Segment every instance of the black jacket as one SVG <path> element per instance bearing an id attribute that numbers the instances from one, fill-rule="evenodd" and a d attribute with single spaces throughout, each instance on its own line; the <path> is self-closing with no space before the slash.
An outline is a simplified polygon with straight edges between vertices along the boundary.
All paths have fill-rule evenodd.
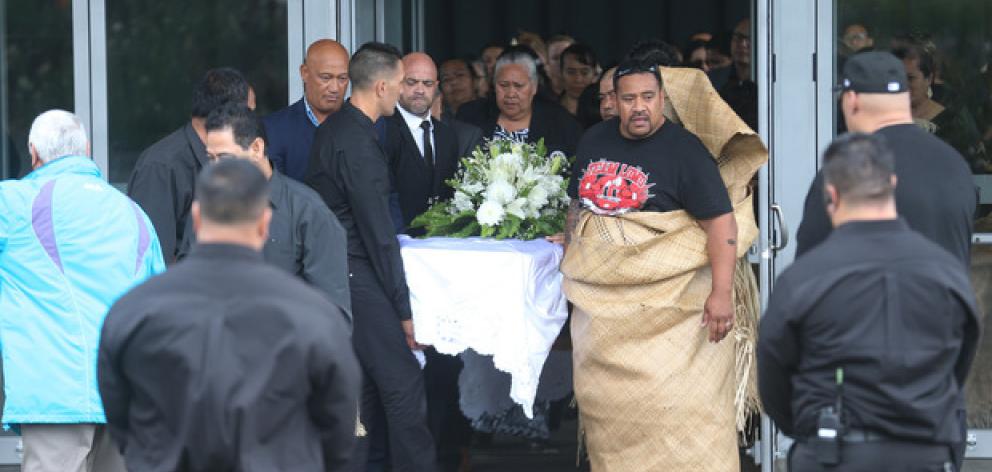
<path id="1" fill-rule="evenodd" d="M 205 146 L 189 122 L 183 126 L 146 149 L 139 157 L 128 183 L 127 194 L 142 208 L 152 221 L 161 245 L 165 261 L 169 265 L 175 262 L 187 228 L 192 226 L 187 221 L 191 219 L 190 210 L 194 197 L 195 181 L 200 171 L 208 161 Z"/>
<path id="2" fill-rule="evenodd" d="M 320 195 L 325 203 L 336 216 L 348 235 L 348 247 L 349 265 L 353 271 L 358 267 L 370 266 L 384 294 L 390 301 L 398 317 L 403 321 L 412 318 L 408 289 L 390 206 L 391 183 L 388 162 L 371 119 L 347 101 L 340 111 L 327 118 L 317 130 L 305 181 Z M 350 260 L 357 260 L 357 264 L 352 264 Z"/>
<path id="3" fill-rule="evenodd" d="M 266 262 L 281 268 L 287 272 L 300 278 L 322 292 L 334 303 L 341 307 L 351 321 L 351 304 L 348 274 L 347 247 L 347 235 L 339 222 L 313 190 L 273 169 L 270 185 L 270 206 L 273 214 L 269 227 L 269 238 L 263 249 L 263 256 Z M 184 258 L 195 244 L 195 236 L 190 220 L 185 238 L 179 251 L 178 259 Z"/>
<path id="4" fill-rule="evenodd" d="M 458 141 L 458 160 L 465 157 L 469 156 L 476 147 L 482 145 L 484 138 L 481 129 L 476 126 L 449 116 L 442 116 L 442 122 L 450 126 L 454 131 Z"/>
<path id="5" fill-rule="evenodd" d="M 885 139 L 895 158 L 895 173 L 898 180 L 895 194 L 898 212 L 910 226 L 951 253 L 966 265 L 970 264 L 971 238 L 978 197 L 970 170 L 964 158 L 950 146 L 913 124 L 887 126 L 875 132 Z M 807 194 L 802 221 L 797 232 L 797 257 L 809 251 L 826 239 L 832 229 L 823 198 L 823 172 L 817 174 Z"/>
<path id="6" fill-rule="evenodd" d="M 779 277 L 760 327 L 758 354 L 759 387 L 766 412 L 786 434 L 796 437 L 812 437 L 820 409 L 834 404 L 836 397 L 835 370 L 844 369 L 843 403 L 848 425 L 907 440 L 958 445 L 965 440 L 964 384 L 980 338 L 979 316 L 967 271 L 952 255 L 910 228 L 903 220 L 850 222 L 836 229 L 827 240 L 792 265 Z"/>
<path id="7" fill-rule="evenodd" d="M 386 137 L 385 150 L 389 165 L 394 190 L 398 196 L 404 227 L 408 226 L 413 219 L 428 210 L 430 198 L 449 199 L 453 194 L 453 190 L 444 182 L 454 176 L 458 163 L 458 141 L 453 129 L 446 124 L 432 118 L 433 130 L 433 148 L 434 166 L 433 171 L 425 161 L 401 113 L 397 110 L 394 114 L 386 119 Z"/>
<path id="8" fill-rule="evenodd" d="M 342 312 L 317 291 L 283 271 L 264 263 L 259 253 L 243 246 L 213 244 L 197 246 L 186 259 L 123 296 L 111 309 L 102 328 L 99 353 L 98 380 L 110 432 L 122 450 L 129 470 L 148 472 L 204 471 L 307 471 L 340 470 L 353 449 L 361 375 Z"/>
<path id="9" fill-rule="evenodd" d="M 535 96 L 532 106 L 532 114 L 529 130 L 528 141 L 534 143 L 543 138 L 548 152 L 559 150 L 571 158 L 575 155 L 578 142 L 583 132 L 582 128 L 578 121 L 562 107 L 558 104 Z M 458 119 L 479 127 L 486 138 L 492 137 L 497 126 L 498 117 L 500 113 L 495 101 L 491 99 L 480 99 L 462 105 L 457 115 Z"/>

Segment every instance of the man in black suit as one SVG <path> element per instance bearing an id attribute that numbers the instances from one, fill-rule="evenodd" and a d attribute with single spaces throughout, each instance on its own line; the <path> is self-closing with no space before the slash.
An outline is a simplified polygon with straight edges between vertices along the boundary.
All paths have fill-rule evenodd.
<path id="1" fill-rule="evenodd" d="M 426 211 L 432 198 L 448 199 L 454 192 L 444 181 L 453 177 L 458 165 L 459 141 L 454 128 L 432 117 L 431 109 L 438 91 L 437 69 L 432 59 L 424 53 L 414 52 L 403 57 L 404 75 L 396 112 L 386 119 L 387 129 L 386 153 L 390 163 L 394 189 L 397 195 L 405 227 L 409 225 L 413 218 Z M 471 428 L 459 409 L 458 378 L 462 366 L 459 357 L 444 355 L 429 347 L 426 351 L 427 363 L 424 372 L 428 405 L 428 421 L 438 446 L 438 459 L 443 471 L 456 471 L 467 451 Z M 404 231 L 411 234 L 424 232 L 419 229 Z"/>
<path id="2" fill-rule="evenodd" d="M 377 138 L 374 122 L 381 117 L 393 114 L 405 74 L 400 56 L 394 47 L 380 43 L 366 43 L 354 54 L 349 65 L 352 95 L 339 111 L 326 119 L 317 130 L 305 181 L 318 192 L 348 233 L 348 255 L 351 274 L 350 285 L 354 323 L 353 343 L 365 375 L 360 418 L 372 437 L 382 430 L 377 421 L 383 415 L 388 436 L 390 461 L 394 472 L 431 472 L 436 470 L 434 442 L 427 426 L 423 374 L 412 350 L 423 349 L 415 340 L 409 292 L 390 208 L 390 167 Z M 361 441 L 355 455 L 358 470 L 365 470 L 368 442 Z"/>
<path id="3" fill-rule="evenodd" d="M 453 177 L 458 165 L 458 140 L 452 127 L 431 117 L 430 111 L 438 88 L 437 70 L 432 59 L 424 53 L 414 52 L 402 58 L 405 72 L 396 111 L 393 115 L 386 118 L 386 136 L 385 151 L 389 160 L 394 191 L 397 195 L 405 227 L 417 216 L 427 210 L 431 198 L 446 199 L 452 197 L 452 190 L 444 181 Z"/>

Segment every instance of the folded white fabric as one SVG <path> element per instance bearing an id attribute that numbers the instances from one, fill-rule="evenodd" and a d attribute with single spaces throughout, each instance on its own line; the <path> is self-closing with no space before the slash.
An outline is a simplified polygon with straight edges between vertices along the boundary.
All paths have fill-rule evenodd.
<path id="1" fill-rule="evenodd" d="M 401 249 L 410 296 L 417 342 L 432 346 L 440 353 L 456 355 L 469 348 L 483 355 L 491 355 L 496 368 L 512 376 L 510 396 L 530 418 L 542 369 L 551 347 L 567 319 L 567 303 L 561 288 L 561 275 L 558 269 L 562 256 L 562 247 L 543 240 L 494 240 L 479 238 L 438 238 L 416 239 L 400 236 Z"/>

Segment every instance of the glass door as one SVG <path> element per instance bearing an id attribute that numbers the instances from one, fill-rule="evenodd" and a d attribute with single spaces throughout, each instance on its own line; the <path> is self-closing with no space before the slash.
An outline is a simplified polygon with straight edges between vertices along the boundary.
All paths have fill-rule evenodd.
<path id="1" fill-rule="evenodd" d="M 979 305 L 987 327 L 992 306 L 992 151 L 992 3 L 982 0 L 821 0 L 817 14 L 819 57 L 816 67 L 820 75 L 829 77 L 830 81 L 822 81 L 817 102 L 818 141 L 824 145 L 838 133 L 844 131 L 843 120 L 828 86 L 837 82 L 838 72 L 846 58 L 859 51 L 874 50 L 891 51 L 903 60 L 909 78 L 914 121 L 958 150 L 971 165 L 980 205 L 976 218 L 971 274 Z M 985 335 L 983 339 L 966 388 L 970 441 L 967 458 L 992 458 L 992 336 Z"/>

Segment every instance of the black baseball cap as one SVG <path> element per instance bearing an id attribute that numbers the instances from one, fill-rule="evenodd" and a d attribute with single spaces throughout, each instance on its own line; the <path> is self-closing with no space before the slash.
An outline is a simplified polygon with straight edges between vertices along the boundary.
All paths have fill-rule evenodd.
<path id="1" fill-rule="evenodd" d="M 843 91 L 853 91 L 858 93 L 881 94 L 903 93 L 908 91 L 908 81 L 903 62 L 890 53 L 877 51 L 858 53 L 847 59 L 843 67 L 841 82 L 836 89 Z"/>

